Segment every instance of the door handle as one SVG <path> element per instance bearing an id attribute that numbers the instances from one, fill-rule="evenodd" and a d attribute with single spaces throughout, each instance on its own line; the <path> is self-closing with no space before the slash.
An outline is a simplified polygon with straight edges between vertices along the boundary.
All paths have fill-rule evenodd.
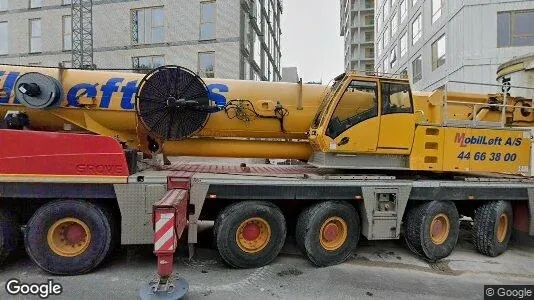
<path id="1" fill-rule="evenodd" d="M 350 139 L 347 137 L 343 137 L 337 145 L 340 146 L 344 145 L 348 143 Z"/>

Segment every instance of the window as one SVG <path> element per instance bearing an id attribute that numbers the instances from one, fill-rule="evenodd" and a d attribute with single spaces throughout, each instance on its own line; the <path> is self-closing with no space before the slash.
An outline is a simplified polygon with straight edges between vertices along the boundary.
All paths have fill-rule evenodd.
<path id="1" fill-rule="evenodd" d="M 134 72 L 139 73 L 147 73 L 154 69 L 164 65 L 164 56 L 160 55 L 158 56 L 149 56 L 133 57 L 132 60 Z"/>
<path id="2" fill-rule="evenodd" d="M 380 39 L 377 43 L 377 56 L 381 56 L 380 55 L 382 51 L 382 42 Z"/>
<path id="3" fill-rule="evenodd" d="M 401 36 L 400 43 L 400 57 L 402 57 L 406 54 L 407 50 L 407 32 L 406 32 Z"/>
<path id="4" fill-rule="evenodd" d="M 422 79 L 422 59 L 420 55 L 419 57 L 415 59 L 412 63 L 412 69 L 413 79 L 413 83 L 415 83 Z"/>
<path id="5" fill-rule="evenodd" d="M 391 22 L 391 33 L 393 37 L 396 34 L 398 26 L 398 16 L 396 11 L 393 15 Z"/>
<path id="6" fill-rule="evenodd" d="M 499 12 L 497 16 L 497 39 L 498 47 L 528 46 L 534 45 L 534 10 L 530 10 L 528 11 L 517 11 Z"/>
<path id="7" fill-rule="evenodd" d="M 376 25 L 376 29 L 377 33 L 379 33 L 381 29 L 381 25 L 382 25 L 380 18 L 381 20 L 381 16 L 379 15 L 377 16 Z"/>
<path id="8" fill-rule="evenodd" d="M 37 53 L 42 51 L 41 30 L 41 19 L 31 19 L 29 20 L 30 24 L 30 53 Z"/>
<path id="9" fill-rule="evenodd" d="M 432 0 L 432 23 L 433 23 L 439 19 L 442 13 L 442 9 L 444 0 Z"/>
<path id="10" fill-rule="evenodd" d="M 335 138 L 353 126 L 366 120 L 378 116 L 377 89 L 377 84 L 374 82 L 356 81 L 352 81 L 343 94 L 336 107 L 328 125 L 326 133 L 330 138 Z"/>
<path id="11" fill-rule="evenodd" d="M 244 63 L 244 73 L 243 71 L 244 76 L 243 80 L 250 80 L 250 65 L 248 61 L 248 58 L 245 58 Z"/>
<path id="12" fill-rule="evenodd" d="M 206 78 L 214 78 L 214 52 L 202 52 L 198 54 L 198 72 L 199 76 Z"/>
<path id="13" fill-rule="evenodd" d="M 62 5 L 71 5 L 72 1 L 73 0 L 62 0 Z"/>
<path id="14" fill-rule="evenodd" d="M 374 58 L 374 48 L 372 47 L 366 47 L 364 51 L 365 51 L 365 58 Z"/>
<path id="15" fill-rule="evenodd" d="M 256 63 L 260 68 L 261 66 L 261 41 L 259 35 L 256 33 L 254 33 L 254 41 L 253 48 L 254 54 L 253 58 Z"/>
<path id="16" fill-rule="evenodd" d="M 395 45 L 392 50 L 390 54 L 390 59 L 389 64 L 390 62 L 390 67 L 392 70 L 397 60 L 396 45 Z"/>
<path id="17" fill-rule="evenodd" d="M 445 64 L 446 58 L 446 37 L 447 36 L 443 35 L 431 45 L 432 53 L 432 70 L 438 69 L 441 65 Z"/>
<path id="18" fill-rule="evenodd" d="M 418 0 L 412 0 L 412 6 L 415 6 Z"/>
<path id="19" fill-rule="evenodd" d="M 422 33 L 422 18 L 421 14 L 419 14 L 412 24 L 412 42 L 413 46 L 421 37 Z"/>
<path id="20" fill-rule="evenodd" d="M 370 42 L 374 41 L 374 32 L 372 31 L 367 31 L 364 33 L 365 39 L 366 42 Z"/>
<path id="21" fill-rule="evenodd" d="M 72 39 L 71 20 L 71 16 L 63 16 L 63 50 L 67 51 L 72 49 Z"/>
<path id="22" fill-rule="evenodd" d="M 245 13 L 244 16 L 243 36 L 243 41 L 244 49 L 250 52 L 250 44 L 251 38 L 250 21 L 247 13 Z"/>
<path id="23" fill-rule="evenodd" d="M 374 25 L 374 19 L 373 15 L 367 15 L 364 17 L 364 21 L 366 26 L 370 26 Z"/>
<path id="24" fill-rule="evenodd" d="M 384 34 L 384 46 L 387 47 L 388 47 L 390 35 L 389 27 L 386 27 Z"/>
<path id="25" fill-rule="evenodd" d="M 387 18 L 389 14 L 391 4 L 390 0 L 386 0 L 384 5 L 384 9 L 383 12 L 384 10 L 383 16 L 384 14 L 384 19 L 388 19 Z"/>
<path id="26" fill-rule="evenodd" d="M 8 10 L 8 0 L 0 0 L 0 11 L 4 11 Z"/>
<path id="27" fill-rule="evenodd" d="M 407 14 L 407 1 L 409 0 L 402 0 L 400 4 L 400 20 L 401 24 L 405 19 Z"/>
<path id="28" fill-rule="evenodd" d="M 215 33 L 216 11 L 216 2 L 201 2 L 201 11 L 200 34 L 200 40 L 209 40 L 215 38 Z"/>
<path id="29" fill-rule="evenodd" d="M 382 105 L 382 115 L 390 114 L 395 113 L 413 113 L 413 105 L 412 105 L 410 88 L 409 84 L 404 84 L 384 82 L 385 83 L 381 83 Z"/>
<path id="30" fill-rule="evenodd" d="M 8 22 L 0 22 L 0 55 L 3 55 L 8 54 L 8 36 L 9 38 L 8 31 Z"/>
<path id="31" fill-rule="evenodd" d="M 132 23 L 133 27 L 132 33 L 133 37 L 132 39 L 134 44 L 145 44 L 160 43 L 164 41 L 164 16 L 162 7 L 155 7 L 153 8 L 146 8 L 134 10 L 132 12 Z"/>
<path id="32" fill-rule="evenodd" d="M 29 7 L 32 8 L 37 8 L 42 7 L 42 1 L 40 0 L 30 0 Z"/>

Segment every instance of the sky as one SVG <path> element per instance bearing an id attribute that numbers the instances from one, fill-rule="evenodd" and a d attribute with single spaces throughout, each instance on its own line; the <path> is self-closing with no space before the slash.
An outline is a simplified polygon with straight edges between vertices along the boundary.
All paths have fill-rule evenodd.
<path id="1" fill-rule="evenodd" d="M 304 82 L 321 80 L 325 84 L 344 71 L 343 38 L 340 34 L 340 5 L 338 0 L 283 0 L 284 10 L 281 19 L 282 36 L 281 40 L 282 52 L 281 67 L 297 67 L 298 74 Z"/>

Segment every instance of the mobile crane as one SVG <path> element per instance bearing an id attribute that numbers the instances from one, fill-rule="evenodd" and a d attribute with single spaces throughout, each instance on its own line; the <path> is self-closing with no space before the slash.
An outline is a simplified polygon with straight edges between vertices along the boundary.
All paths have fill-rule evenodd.
<path id="1" fill-rule="evenodd" d="M 186 291 L 186 283 L 171 278 L 173 255 L 178 241 L 186 231 L 191 256 L 201 221 L 214 220 L 215 242 L 220 255 L 231 267 L 248 268 L 262 266 L 276 259 L 288 232 L 295 235 L 299 248 L 317 266 L 341 263 L 355 250 L 360 234 L 371 240 L 398 239 L 402 234 L 412 252 L 434 262 L 451 254 L 458 238 L 460 214 L 474 218 L 473 240 L 476 250 L 491 257 L 505 252 L 513 228 L 525 235 L 534 235 L 534 182 L 531 176 L 532 99 L 511 96 L 506 93 L 486 94 L 458 93 L 442 89 L 432 92 L 412 92 L 408 81 L 390 76 L 364 76 L 350 71 L 337 77 L 331 86 L 210 79 L 202 79 L 184 67 L 164 66 L 146 75 L 123 73 L 15 66 L 0 66 L 5 95 L 0 98 L 0 114 L 5 115 L 8 129 L 0 130 L 2 145 L 0 152 L 0 258 L 5 258 L 19 241 L 18 226 L 25 223 L 24 244 L 30 258 L 43 269 L 54 274 L 79 274 L 91 271 L 108 255 L 119 238 L 122 244 L 153 244 L 158 260 L 158 277 L 143 293 L 157 295 L 169 290 Z M 137 170 L 137 153 L 226 157 L 290 158 L 308 162 L 303 166 L 180 164 Z"/>

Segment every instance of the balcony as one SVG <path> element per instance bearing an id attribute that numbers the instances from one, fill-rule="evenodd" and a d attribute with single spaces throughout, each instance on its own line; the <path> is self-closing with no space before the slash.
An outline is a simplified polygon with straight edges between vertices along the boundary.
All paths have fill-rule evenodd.
<path id="1" fill-rule="evenodd" d="M 356 3 L 353 3 L 351 6 L 351 10 L 354 11 L 374 11 L 374 2 L 369 0 L 363 1 L 362 2 L 361 0 Z"/>

